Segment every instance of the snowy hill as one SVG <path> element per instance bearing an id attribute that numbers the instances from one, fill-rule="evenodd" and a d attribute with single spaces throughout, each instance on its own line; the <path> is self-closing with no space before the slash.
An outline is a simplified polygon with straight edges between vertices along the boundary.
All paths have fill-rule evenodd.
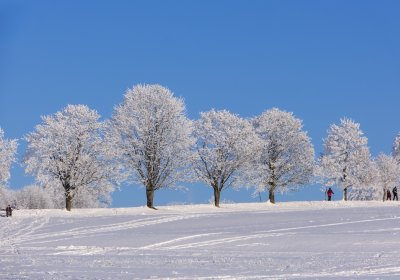
<path id="1" fill-rule="evenodd" d="M 12 218 L 0 217 L 0 279 L 311 279 L 400 279 L 400 204 L 393 202 L 331 202 L 297 202 L 272 205 L 264 203 L 222 205 L 220 209 L 207 205 L 165 206 L 156 211 L 144 207 L 105 209 L 74 209 L 71 213 L 60 210 L 16 210 Z"/>

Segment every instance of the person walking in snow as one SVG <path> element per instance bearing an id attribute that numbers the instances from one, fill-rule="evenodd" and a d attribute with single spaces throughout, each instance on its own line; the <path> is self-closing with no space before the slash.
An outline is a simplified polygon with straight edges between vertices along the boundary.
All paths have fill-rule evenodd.
<path id="1" fill-rule="evenodd" d="M 392 191 L 393 193 L 393 200 L 397 200 L 398 201 L 397 187 L 395 186 Z"/>
<path id="2" fill-rule="evenodd" d="M 7 217 L 11 217 L 12 215 L 12 209 L 10 205 L 9 204 L 6 208 L 6 215 Z"/>
<path id="3" fill-rule="evenodd" d="M 387 200 L 391 200 L 391 194 L 390 190 L 387 190 Z"/>
<path id="4" fill-rule="evenodd" d="M 331 201 L 332 197 L 334 193 L 330 187 L 327 192 L 328 200 L 329 201 Z"/>

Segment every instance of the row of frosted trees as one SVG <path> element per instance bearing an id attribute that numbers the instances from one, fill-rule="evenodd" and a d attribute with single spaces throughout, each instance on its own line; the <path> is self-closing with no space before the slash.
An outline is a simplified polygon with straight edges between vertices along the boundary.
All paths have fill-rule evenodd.
<path id="1" fill-rule="evenodd" d="M 148 207 L 153 208 L 154 192 L 162 188 L 175 188 L 178 183 L 200 181 L 213 188 L 215 206 L 219 206 L 221 191 L 231 187 L 254 187 L 256 192 L 269 191 L 269 202 L 275 203 L 275 193 L 292 191 L 302 186 L 317 182 L 327 186 L 335 185 L 344 191 L 344 199 L 378 199 L 397 183 L 399 171 L 398 163 L 400 156 L 400 137 L 396 138 L 392 156 L 384 155 L 372 160 L 366 140 L 358 124 L 348 119 L 342 119 L 339 125 L 331 125 L 324 143 L 324 153 L 315 161 L 314 150 L 309 137 L 303 129 L 302 121 L 294 117 L 292 113 L 275 109 L 271 109 L 252 119 L 244 119 L 225 110 L 203 112 L 198 120 L 192 121 L 187 118 L 183 100 L 175 97 L 171 91 L 159 85 L 137 85 L 126 92 L 123 102 L 116 107 L 110 119 L 102 122 L 98 113 L 84 105 L 70 105 L 53 115 L 42 117 L 42 123 L 36 126 L 34 131 L 25 137 L 28 144 L 23 162 L 26 173 L 34 175 L 38 185 L 51 193 L 64 195 L 66 209 L 70 211 L 76 200 L 89 199 L 107 200 L 116 186 L 124 181 L 145 186 Z M 4 139 L 3 132 L 0 128 L 0 182 L 6 183 L 10 176 L 10 166 L 15 160 L 17 141 Z"/>

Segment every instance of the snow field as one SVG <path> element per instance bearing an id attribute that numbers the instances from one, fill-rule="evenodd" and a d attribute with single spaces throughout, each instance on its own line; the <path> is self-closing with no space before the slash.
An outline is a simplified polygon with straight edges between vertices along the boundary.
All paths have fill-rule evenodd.
<path id="1" fill-rule="evenodd" d="M 163 206 L 157 211 L 143 207 L 106 209 L 74 209 L 71 213 L 61 210 L 16 210 L 12 218 L 0 218 L 0 279 L 356 279 L 400 279 L 400 205 L 396 202 L 297 202 L 293 203 L 278 203 L 274 205 L 264 203 L 223 205 L 219 208 L 208 205 Z"/>

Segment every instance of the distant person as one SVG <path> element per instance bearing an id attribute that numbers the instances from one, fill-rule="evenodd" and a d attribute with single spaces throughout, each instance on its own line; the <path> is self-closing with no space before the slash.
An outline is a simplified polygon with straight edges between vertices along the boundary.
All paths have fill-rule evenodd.
<path id="1" fill-rule="evenodd" d="M 392 191 L 393 193 L 393 200 L 397 200 L 398 201 L 397 187 L 395 186 Z"/>
<path id="2" fill-rule="evenodd" d="M 390 190 L 387 190 L 387 200 L 391 200 L 391 194 Z"/>
<path id="3" fill-rule="evenodd" d="M 330 187 L 327 192 L 328 200 L 329 201 L 333 200 L 332 199 L 332 197 L 334 193 Z"/>
<path id="4" fill-rule="evenodd" d="M 10 205 L 9 204 L 6 208 L 6 215 L 7 217 L 11 217 L 12 215 L 12 209 Z"/>

